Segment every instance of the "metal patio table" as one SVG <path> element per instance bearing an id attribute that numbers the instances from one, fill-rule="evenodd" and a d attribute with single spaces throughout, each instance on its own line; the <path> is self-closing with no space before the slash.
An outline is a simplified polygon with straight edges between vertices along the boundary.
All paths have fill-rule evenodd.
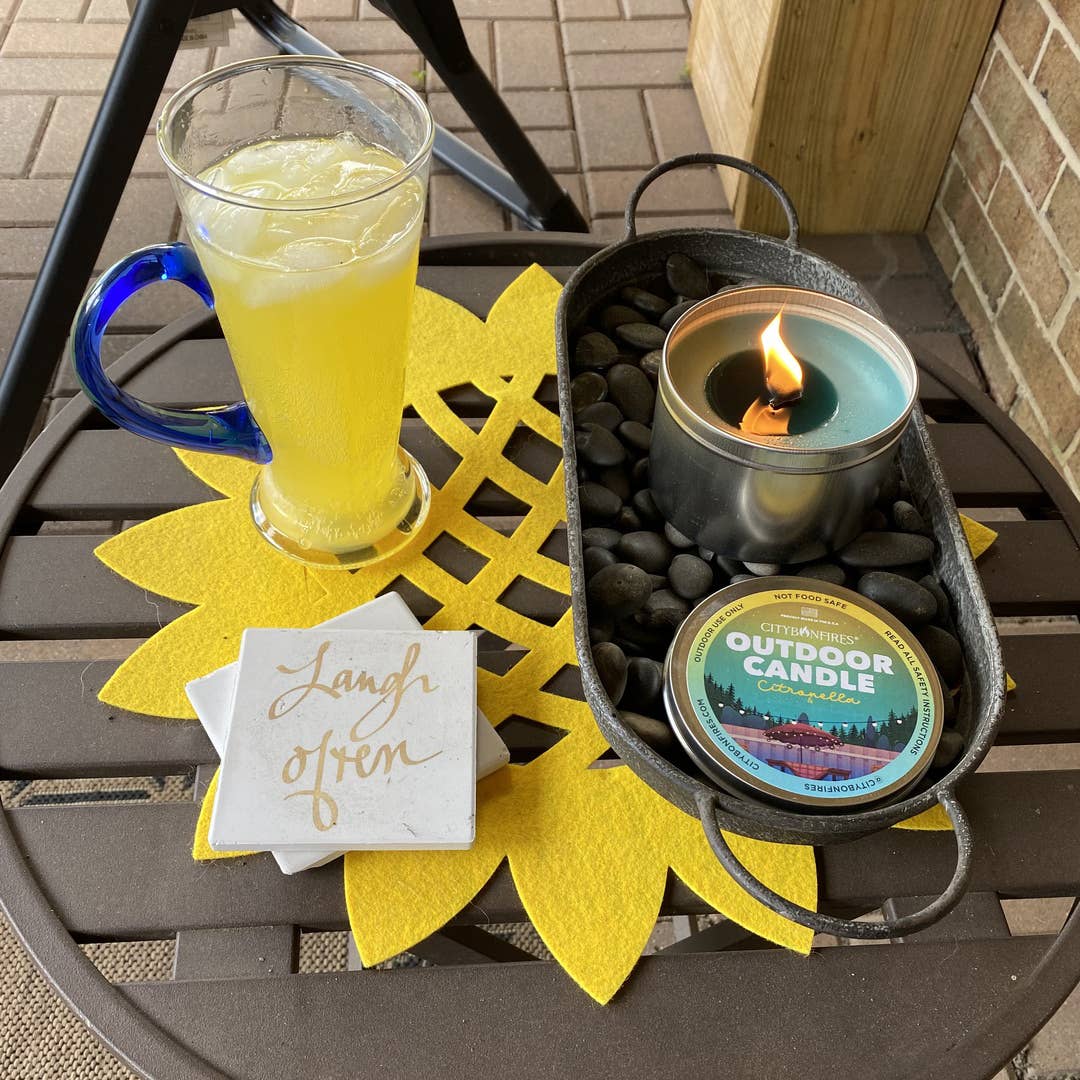
<path id="1" fill-rule="evenodd" d="M 0 903 L 41 970 L 72 1008 L 132 1069 L 159 1080 L 202 1077 L 454 1077 L 486 1071 L 518 1077 L 796 1077 L 807 1080 L 845 1075 L 954 1080 L 987 1078 L 1045 1022 L 1080 977 L 1080 912 L 1076 907 L 1058 934 L 1011 937 L 1001 900 L 1080 894 L 1079 771 L 979 773 L 959 789 L 978 842 L 972 890 L 959 909 L 929 931 L 879 947 L 822 946 L 805 960 L 720 921 L 644 960 L 608 1007 L 598 1007 L 558 968 L 485 931 L 484 926 L 524 920 L 523 910 L 504 866 L 449 926 L 414 949 L 432 965 L 387 971 L 296 972 L 300 934 L 347 928 L 340 863 L 288 878 L 265 856 L 199 866 L 190 857 L 196 802 L 90 802 L 10 808 L 0 815 Z M 131 522 L 213 496 L 166 448 L 109 428 L 80 395 L 51 422 L 0 491 L 0 637 L 23 639 L 144 638 L 185 609 L 117 578 L 91 555 L 101 536 L 41 527 L 48 522 Z M 1000 616 L 1080 614 L 1080 505 L 1027 437 L 957 368 L 969 364 L 940 280 L 935 284 L 921 241 L 908 237 L 854 247 L 851 263 L 911 341 L 923 367 L 921 395 L 944 468 L 960 507 L 1017 507 L 979 566 L 993 610 Z M 3 663 L 0 673 L 0 776 L 19 779 L 199 774 L 196 798 L 217 758 L 197 723 L 166 723 L 101 706 L 95 695 L 115 663 L 57 660 Z M 955 854 L 951 835 L 892 831 L 819 851 L 821 907 L 840 914 L 912 910 L 947 882 Z M 1009 700 L 999 742 L 1062 744 L 1080 739 L 1080 635 L 1049 626 L 1045 633 L 1004 637 L 1005 662 L 1020 688 Z M 581 236 L 512 234 L 434 242 L 424 252 L 421 281 L 481 314 L 521 267 L 537 260 L 562 277 L 597 246 Z M 145 399 L 189 405 L 233 401 L 238 391 L 214 319 L 199 313 L 174 322 L 119 360 L 112 374 Z M 110 985 L 77 946 L 80 942 L 175 938 L 175 973 L 170 981 Z M 416 418 L 405 418 L 403 439 L 439 483 L 454 458 Z M 504 492 L 480 488 L 473 511 L 509 531 L 516 511 Z M 662 913 L 700 915 L 709 909 L 672 877 Z M 468 423 L 481 424 L 487 399 L 466 387 L 446 398 Z M 481 640 L 481 663 L 497 672 L 509 666 L 504 641 Z M 513 739 L 516 761 L 543 751 L 542 739 Z M 613 881 L 610 917 L 618 919 L 619 882 Z M 553 379 L 537 394 L 555 409 Z M 540 604 L 526 588 L 511 604 Z"/>

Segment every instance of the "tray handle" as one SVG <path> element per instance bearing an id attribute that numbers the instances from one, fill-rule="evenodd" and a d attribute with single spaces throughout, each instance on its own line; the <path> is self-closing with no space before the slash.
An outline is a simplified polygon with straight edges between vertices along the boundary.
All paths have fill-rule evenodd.
<path id="1" fill-rule="evenodd" d="M 923 929 L 942 918 L 960 901 L 968 884 L 973 858 L 973 839 L 969 821 L 951 791 L 939 794 L 939 800 L 953 826 L 957 847 L 957 863 L 952 879 L 942 894 L 920 911 L 879 923 L 869 923 L 841 919 L 809 910 L 779 895 L 754 877 L 736 857 L 722 834 L 717 817 L 718 800 L 714 793 L 701 791 L 696 798 L 697 807 L 707 839 L 714 853 L 724 868 L 747 893 L 774 912 L 814 931 L 842 937 L 868 940 L 895 938 Z"/>
<path id="2" fill-rule="evenodd" d="M 639 200 L 645 191 L 658 177 L 672 170 L 686 166 L 704 164 L 727 166 L 745 173 L 762 183 L 777 199 L 788 223 L 789 231 L 784 242 L 793 247 L 798 247 L 799 229 L 797 214 L 789 195 L 773 177 L 753 164 L 737 157 L 713 153 L 693 153 L 674 157 L 655 166 L 641 178 L 629 197 L 625 214 L 626 233 L 624 239 L 630 240 L 636 237 L 636 211 Z"/>

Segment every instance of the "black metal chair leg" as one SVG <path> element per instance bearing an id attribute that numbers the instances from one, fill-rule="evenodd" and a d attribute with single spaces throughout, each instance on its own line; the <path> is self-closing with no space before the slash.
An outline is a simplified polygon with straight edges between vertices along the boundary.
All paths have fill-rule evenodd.
<path id="1" fill-rule="evenodd" d="M 21 454 L 61 354 L 73 315 L 86 287 L 139 150 L 193 6 L 192 0 L 140 0 L 132 17 L 76 173 L 0 379 L 0 481 L 7 476 Z"/>
<path id="2" fill-rule="evenodd" d="M 510 111 L 472 55 L 452 0 L 373 0 L 373 5 L 397 21 L 433 66 L 526 197 L 541 229 L 588 232 L 588 225 L 566 191 L 560 186 Z"/>
<path id="3" fill-rule="evenodd" d="M 437 0 L 425 0 L 423 13 L 413 4 L 394 3 L 376 5 L 401 25 L 428 57 L 509 171 L 505 171 L 441 126 L 436 128 L 434 156 L 518 217 L 531 228 L 583 232 L 589 228 L 567 193 L 560 187 L 470 53 L 452 4 Z M 274 0 L 244 0 L 238 7 L 256 29 L 281 52 L 330 56 L 339 55 L 290 17 Z M 430 22 L 441 36 L 445 19 L 451 46 L 447 54 L 445 42 L 432 37 Z M 446 58 L 453 57 L 453 71 Z"/>

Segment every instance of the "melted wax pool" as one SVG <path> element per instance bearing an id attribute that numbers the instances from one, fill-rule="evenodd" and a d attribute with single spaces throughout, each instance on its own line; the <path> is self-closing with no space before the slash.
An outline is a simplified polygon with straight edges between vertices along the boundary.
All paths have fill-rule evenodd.
<path id="1" fill-rule="evenodd" d="M 845 330 L 802 315 L 784 313 L 781 330 L 786 344 L 803 364 L 807 379 L 802 399 L 791 407 L 790 434 L 752 437 L 758 440 L 808 449 L 823 449 L 864 441 L 888 427 L 904 412 L 908 394 L 899 374 L 872 346 Z M 706 397 L 722 426 L 739 431 L 739 422 L 751 402 L 766 393 L 763 356 L 759 338 L 772 316 L 749 313 L 727 317 L 681 344 L 680 349 L 709 350 L 722 357 L 707 377 Z"/>

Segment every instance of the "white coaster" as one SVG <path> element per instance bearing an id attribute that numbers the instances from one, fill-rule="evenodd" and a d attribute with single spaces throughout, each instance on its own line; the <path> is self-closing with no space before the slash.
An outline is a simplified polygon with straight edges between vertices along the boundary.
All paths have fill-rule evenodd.
<path id="1" fill-rule="evenodd" d="M 223 755 L 228 732 L 238 664 L 234 662 L 186 684 L 187 694 L 219 757 Z M 318 625 L 327 629 L 372 629 L 403 630 L 420 629 L 420 624 L 398 593 L 388 593 Z M 494 728 L 477 708 L 476 733 L 476 769 L 478 780 L 508 763 L 509 752 Z M 322 865 L 344 854 L 340 848 L 318 846 L 305 851 L 272 852 L 282 872 L 291 874 Z"/>
<path id="2" fill-rule="evenodd" d="M 467 631 L 412 631 L 248 629 L 243 634 L 233 709 L 210 829 L 210 843 L 219 850 L 296 849 L 331 841 L 344 849 L 461 849 L 471 846 L 475 831 L 476 638 Z"/>

